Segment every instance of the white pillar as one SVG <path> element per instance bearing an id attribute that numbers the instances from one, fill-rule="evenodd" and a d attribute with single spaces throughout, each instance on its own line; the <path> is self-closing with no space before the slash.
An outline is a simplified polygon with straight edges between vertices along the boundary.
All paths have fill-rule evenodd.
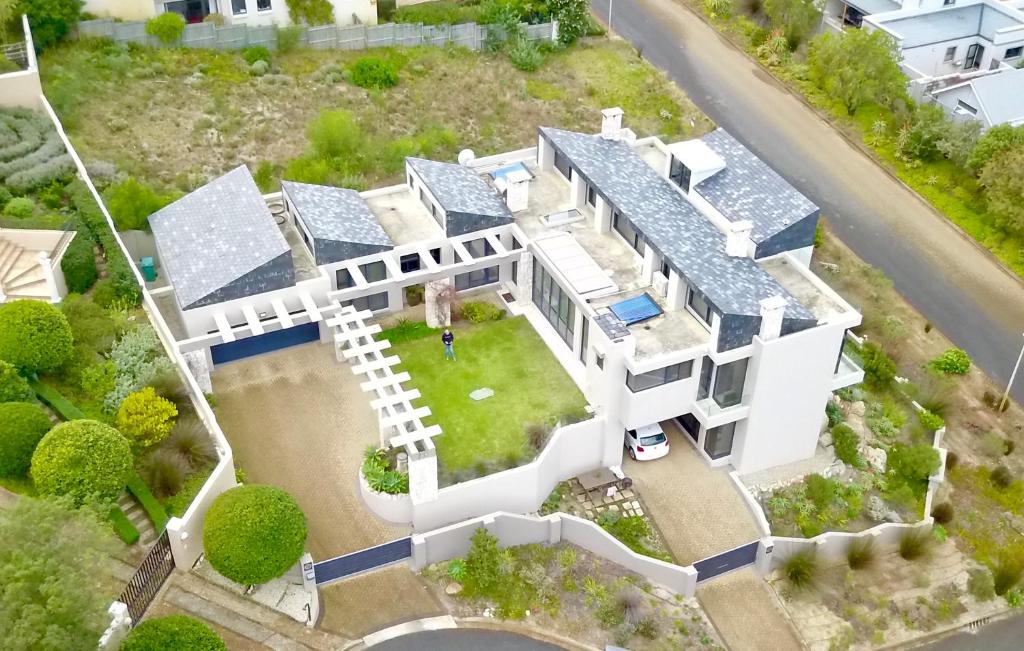
<path id="1" fill-rule="evenodd" d="M 453 286 L 447 279 L 426 282 L 424 296 L 425 300 L 425 313 L 427 325 L 432 328 L 444 327 L 451 325 L 451 299 L 438 301 L 438 295 Z"/>
<path id="2" fill-rule="evenodd" d="M 670 271 L 668 282 L 667 299 L 668 305 L 670 310 L 679 310 L 685 308 L 686 294 L 686 285 L 682 280 L 679 274 L 672 271 Z"/>
<path id="3" fill-rule="evenodd" d="M 532 253 L 524 250 L 520 256 L 518 266 L 517 301 L 523 304 L 529 304 L 532 299 L 533 269 L 534 260 Z"/>
<path id="4" fill-rule="evenodd" d="M 436 450 L 428 439 L 421 444 L 428 446 L 426 450 L 419 451 L 409 456 L 409 476 L 410 498 L 414 505 L 435 501 L 438 496 L 437 465 Z"/>
<path id="5" fill-rule="evenodd" d="M 658 262 L 657 256 L 652 247 L 646 245 L 644 252 L 641 273 L 642 278 L 644 283 L 648 284 L 652 283 L 653 273 Z"/>
<path id="6" fill-rule="evenodd" d="M 52 303 L 56 303 L 60 302 L 61 298 L 57 281 L 55 277 L 48 252 L 40 251 L 37 256 L 38 263 L 42 270 L 47 285 L 47 289 Z"/>
<path id="7" fill-rule="evenodd" d="M 102 635 L 99 641 L 99 649 L 117 649 L 120 645 L 131 629 L 132 619 L 130 615 L 126 604 L 119 601 L 115 601 L 108 607 L 108 613 L 111 617 L 111 621 L 108 627 Z"/>
<path id="8" fill-rule="evenodd" d="M 571 175 L 570 200 L 574 208 L 581 209 L 585 206 L 585 202 L 586 184 L 580 174 L 573 169 Z"/>
<path id="9" fill-rule="evenodd" d="M 766 341 L 780 337 L 784 314 L 787 303 L 785 299 L 780 296 L 774 296 L 760 301 L 761 326 L 759 335 L 761 339 Z"/>
<path id="10" fill-rule="evenodd" d="M 553 169 L 554 165 L 554 150 L 550 143 L 542 136 L 538 134 L 537 164 L 542 171 L 549 171 Z"/>
<path id="11" fill-rule="evenodd" d="M 603 233 L 611 231 L 611 224 L 612 212 L 610 206 L 599 193 L 596 200 L 594 227 L 596 231 Z"/>
<path id="12" fill-rule="evenodd" d="M 184 352 L 183 356 L 192 375 L 203 392 L 208 394 L 213 393 L 210 371 L 210 367 L 207 362 L 206 349 L 200 350 Z"/>

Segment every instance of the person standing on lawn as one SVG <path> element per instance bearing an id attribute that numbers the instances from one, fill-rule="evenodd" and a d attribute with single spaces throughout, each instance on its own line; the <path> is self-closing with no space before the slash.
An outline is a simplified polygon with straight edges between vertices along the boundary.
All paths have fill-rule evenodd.
<path id="1" fill-rule="evenodd" d="M 446 327 L 441 338 L 443 345 L 444 343 L 445 358 L 446 360 L 450 359 L 454 361 L 456 360 L 453 347 L 454 339 L 454 334 Z"/>

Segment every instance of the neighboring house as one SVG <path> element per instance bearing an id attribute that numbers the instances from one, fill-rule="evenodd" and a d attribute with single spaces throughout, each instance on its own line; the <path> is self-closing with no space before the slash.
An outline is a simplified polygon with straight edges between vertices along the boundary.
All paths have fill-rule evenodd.
<path id="1" fill-rule="evenodd" d="M 813 456 L 830 392 L 860 382 L 864 374 L 843 352 L 847 330 L 861 323 L 861 315 L 808 269 L 819 210 L 765 164 L 721 129 L 701 139 L 667 145 L 657 138 L 638 139 L 621 125 L 621 110 L 605 110 L 600 136 L 548 128 L 540 128 L 537 148 L 475 160 L 467 154 L 459 165 L 408 158 L 404 184 L 362 192 L 284 181 L 281 194 L 261 197 L 246 168 L 239 168 L 154 214 L 150 221 L 157 245 L 160 276 L 150 288 L 183 353 L 200 369 L 307 341 L 335 341 L 325 318 L 347 304 L 382 315 L 405 309 L 407 287 L 426 285 L 427 317 L 439 306 L 432 289 L 442 282 L 464 291 L 496 291 L 515 313 L 524 314 L 594 407 L 603 434 L 592 442 L 621 462 L 624 429 L 675 419 L 710 465 L 732 465 L 744 473 Z"/>
<path id="2" fill-rule="evenodd" d="M 0 229 L 0 303 L 21 299 L 31 299 L 57 303 L 67 294 L 66 282 L 60 265 L 63 257 L 76 233 L 71 231 Z"/>
<path id="3" fill-rule="evenodd" d="M 954 117 L 979 121 L 984 129 L 1001 124 L 1016 126 L 1024 124 L 1024 69 L 1013 69 L 992 75 L 977 77 L 965 82 L 944 87 L 931 92 L 932 99 Z"/>
<path id="4" fill-rule="evenodd" d="M 190 23 L 202 22 L 208 15 L 218 13 L 223 16 L 226 24 L 271 25 L 285 26 L 291 23 L 286 0 L 85 0 L 84 10 L 97 16 L 130 20 L 145 20 L 168 11 L 179 13 Z M 335 22 L 340 25 L 350 25 L 356 23 L 377 24 L 376 0 L 328 0 L 333 5 Z"/>

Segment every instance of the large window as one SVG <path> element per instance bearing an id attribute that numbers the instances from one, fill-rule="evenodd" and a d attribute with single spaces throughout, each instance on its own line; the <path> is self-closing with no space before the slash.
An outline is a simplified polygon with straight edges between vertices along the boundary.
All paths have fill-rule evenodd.
<path id="1" fill-rule="evenodd" d="M 630 220 L 617 211 L 613 211 L 613 227 L 625 240 L 628 244 L 642 256 L 645 254 L 645 244 L 641 235 L 634 227 Z"/>
<path id="2" fill-rule="evenodd" d="M 691 439 L 696 443 L 699 437 L 700 425 L 699 421 L 691 414 L 685 414 L 675 419 Z"/>
<path id="3" fill-rule="evenodd" d="M 569 347 L 573 348 L 575 313 L 575 306 L 559 285 L 555 283 L 544 267 L 535 261 L 533 268 L 533 290 L 532 299 L 535 304 Z"/>
<path id="4" fill-rule="evenodd" d="M 1020 57 L 1024 51 L 1024 46 L 1018 46 L 1016 47 L 1008 48 L 1004 55 L 1004 59 L 1008 59 Z"/>
<path id="5" fill-rule="evenodd" d="M 387 279 L 387 270 L 383 261 L 376 261 L 378 262 L 366 263 L 358 266 L 367 283 L 371 283 L 381 281 Z M 347 268 L 342 268 L 337 270 L 336 275 L 337 285 L 338 289 L 345 289 L 355 286 L 355 282 Z"/>
<path id="6" fill-rule="evenodd" d="M 232 13 L 235 15 L 243 15 L 247 13 L 246 0 L 231 0 Z"/>
<path id="7" fill-rule="evenodd" d="M 420 270 L 421 266 L 420 257 L 418 253 L 411 254 L 400 256 L 400 268 L 403 273 L 408 273 Z"/>
<path id="8" fill-rule="evenodd" d="M 704 400 L 710 396 L 711 383 L 715 365 L 710 357 L 704 357 L 702 363 L 701 371 L 698 389 L 697 400 Z"/>
<path id="9" fill-rule="evenodd" d="M 691 171 L 686 165 L 673 156 L 671 159 L 671 163 L 669 175 L 670 180 L 683 189 L 683 191 L 688 193 L 690 189 Z"/>
<path id="10" fill-rule="evenodd" d="M 566 180 L 570 180 L 571 176 L 571 167 L 568 158 L 559 152 L 557 150 L 554 155 L 554 166 Z"/>
<path id="11" fill-rule="evenodd" d="M 705 438 L 704 447 L 705 452 L 713 459 L 718 459 L 727 456 L 731 454 L 736 424 L 736 422 L 727 424 L 707 430 Z"/>
<path id="12" fill-rule="evenodd" d="M 741 359 L 718 367 L 715 379 L 713 397 L 716 403 L 723 408 L 737 405 L 741 402 L 745 381 L 748 359 Z"/>
<path id="13" fill-rule="evenodd" d="M 631 391 L 636 392 L 645 390 L 690 377 L 692 373 L 693 360 L 635 375 L 627 371 L 626 383 Z"/>
<path id="14" fill-rule="evenodd" d="M 688 288 L 687 304 L 696 316 L 703 320 L 705 324 L 710 327 L 712 319 L 712 310 L 710 304 L 703 293 L 693 288 Z"/>
<path id="15" fill-rule="evenodd" d="M 257 8 L 259 12 L 269 11 L 272 9 L 271 0 L 257 0 Z"/>
<path id="16" fill-rule="evenodd" d="M 462 274 L 455 275 L 455 286 L 458 291 L 461 291 L 473 288 L 498 282 L 499 278 L 499 266 L 494 266 Z"/>
<path id="17" fill-rule="evenodd" d="M 375 294 L 343 302 L 345 306 L 351 305 L 358 310 L 364 310 L 368 309 L 372 311 L 387 309 L 389 304 L 387 291 L 381 293 Z"/>

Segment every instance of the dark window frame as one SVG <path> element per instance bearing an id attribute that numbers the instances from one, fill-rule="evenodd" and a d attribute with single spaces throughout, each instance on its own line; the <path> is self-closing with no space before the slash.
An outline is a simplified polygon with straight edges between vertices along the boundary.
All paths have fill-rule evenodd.
<path id="1" fill-rule="evenodd" d="M 1005 51 L 1004 55 L 1004 59 L 1016 58 L 1022 56 L 1024 53 L 1024 46 L 1017 46 L 1015 47 L 1009 48 Z"/>
<path id="2" fill-rule="evenodd" d="M 678 363 L 636 375 L 627 370 L 626 384 L 632 393 L 644 391 L 692 377 L 693 360 Z"/>
<path id="3" fill-rule="evenodd" d="M 717 460 L 731 455 L 735 435 L 736 421 L 725 424 L 706 430 L 703 448 L 705 453 L 713 460 Z M 727 441 L 727 447 L 723 445 L 723 441 Z"/>
<path id="4" fill-rule="evenodd" d="M 714 310 L 704 294 L 692 286 L 687 286 L 686 307 L 703 322 L 710 329 Z"/>
<path id="5" fill-rule="evenodd" d="M 692 173 L 689 167 L 673 155 L 671 159 L 669 175 L 669 179 L 686 193 L 689 193 L 691 181 Z"/>
<path id="6" fill-rule="evenodd" d="M 409 273 L 421 270 L 421 261 L 419 253 L 413 253 L 400 256 L 399 262 L 400 268 L 403 273 Z"/>
<path id="7" fill-rule="evenodd" d="M 231 0 L 231 9 L 233 15 L 245 15 L 247 12 L 247 8 L 245 0 Z"/>
<path id="8" fill-rule="evenodd" d="M 532 297 L 533 303 L 570 349 L 574 350 L 575 320 L 576 306 L 572 301 L 569 294 L 554 280 L 544 267 L 535 260 L 533 267 L 533 286 Z"/>
<path id="9" fill-rule="evenodd" d="M 628 245 L 642 257 L 645 255 L 646 248 L 646 244 L 643 237 L 629 218 L 624 216 L 617 210 L 613 210 L 612 221 L 612 227 L 623 239 Z"/>
<path id="10" fill-rule="evenodd" d="M 727 408 L 742 404 L 746 375 L 749 368 L 749 358 L 743 358 L 726 364 L 719 365 L 716 369 L 711 396 L 717 405 L 722 408 Z"/>

